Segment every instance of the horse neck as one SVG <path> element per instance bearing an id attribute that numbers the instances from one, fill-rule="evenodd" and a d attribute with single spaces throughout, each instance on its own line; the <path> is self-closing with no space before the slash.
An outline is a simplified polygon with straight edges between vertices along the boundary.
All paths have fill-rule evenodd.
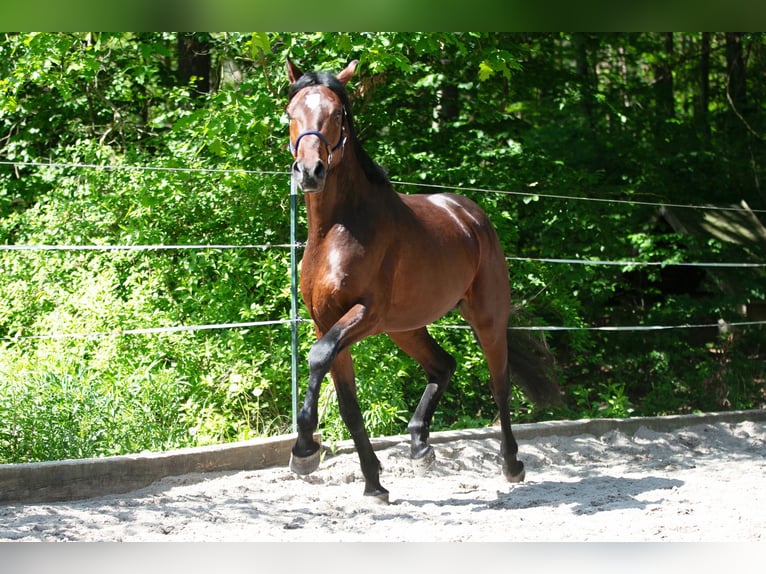
<path id="1" fill-rule="evenodd" d="M 309 240 L 322 238 L 335 224 L 348 224 L 349 220 L 362 213 L 385 213 L 385 210 L 378 210 L 373 206 L 378 206 L 388 198 L 397 199 L 391 187 L 370 183 L 361 166 L 356 160 L 352 146 L 347 145 L 342 162 L 329 172 L 323 191 L 305 194 Z"/>

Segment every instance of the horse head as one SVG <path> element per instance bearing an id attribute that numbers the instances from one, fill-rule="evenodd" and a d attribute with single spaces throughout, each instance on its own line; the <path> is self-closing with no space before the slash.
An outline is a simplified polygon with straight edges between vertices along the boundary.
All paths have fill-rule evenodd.
<path id="1" fill-rule="evenodd" d="M 291 83 L 290 98 L 287 109 L 290 139 L 289 148 L 293 156 L 292 175 L 300 189 L 305 192 L 318 192 L 323 191 L 328 172 L 339 164 L 343 157 L 343 152 L 349 129 L 349 119 L 345 86 L 353 75 L 359 60 L 353 60 L 336 76 L 325 72 L 305 74 L 292 62 L 288 59 L 288 76 Z"/>

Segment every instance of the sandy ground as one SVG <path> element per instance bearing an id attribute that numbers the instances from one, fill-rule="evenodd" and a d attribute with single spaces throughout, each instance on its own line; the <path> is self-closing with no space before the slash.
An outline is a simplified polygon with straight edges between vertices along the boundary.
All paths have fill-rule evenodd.
<path id="1" fill-rule="evenodd" d="M 0 506 L 0 541 L 515 541 L 766 541 L 766 422 L 699 424 L 663 434 L 642 427 L 632 436 L 615 430 L 604 435 L 554 436 L 520 442 L 520 457 L 527 466 L 526 482 L 510 485 L 501 476 L 497 439 L 463 440 L 436 445 L 437 463 L 426 477 L 416 476 L 410 466 L 407 445 L 398 445 L 378 452 L 384 469 L 381 482 L 391 491 L 389 506 L 374 505 L 362 496 L 363 484 L 355 453 L 326 458 L 316 473 L 300 479 L 285 468 L 250 471 L 185 475 L 166 479 L 132 493 L 71 502 Z"/>

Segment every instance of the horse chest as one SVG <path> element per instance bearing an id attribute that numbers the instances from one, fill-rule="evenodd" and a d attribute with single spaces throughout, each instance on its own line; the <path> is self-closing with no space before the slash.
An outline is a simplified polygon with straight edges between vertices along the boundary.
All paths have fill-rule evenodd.
<path id="1" fill-rule="evenodd" d="M 345 251 L 332 246 L 327 249 L 323 255 L 317 262 L 320 271 L 319 272 L 320 281 L 326 291 L 332 294 L 336 294 L 348 288 L 353 270 L 353 257 L 349 257 Z"/>
<path id="2" fill-rule="evenodd" d="M 310 242 L 304 257 L 302 272 L 302 282 L 304 290 L 310 292 L 310 298 L 315 301 L 321 298 L 328 299 L 336 302 L 359 297 L 370 277 L 375 275 L 375 257 L 343 227 L 339 227 L 320 241 L 314 243 Z"/>

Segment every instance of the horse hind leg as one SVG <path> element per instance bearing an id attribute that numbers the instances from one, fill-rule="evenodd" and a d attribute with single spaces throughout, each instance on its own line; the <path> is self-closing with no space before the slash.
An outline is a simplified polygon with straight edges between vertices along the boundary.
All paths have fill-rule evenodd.
<path id="1" fill-rule="evenodd" d="M 524 464 L 517 459 L 518 445 L 511 429 L 510 404 L 510 395 L 511 389 L 508 359 L 507 334 L 506 326 L 498 315 L 488 314 L 481 318 L 470 308 L 466 305 L 462 305 L 460 309 L 464 317 L 470 323 L 485 356 L 490 374 L 490 386 L 493 398 L 497 406 L 501 425 L 501 452 L 503 459 L 503 473 L 508 482 L 520 482 L 524 480 L 525 474 Z"/>
<path id="2" fill-rule="evenodd" d="M 416 473 L 423 474 L 428 471 L 435 461 L 434 449 L 428 442 L 431 421 L 438 403 L 455 371 L 456 365 L 454 358 L 441 348 L 424 327 L 414 331 L 388 334 L 392 340 L 407 354 L 417 361 L 426 373 L 428 382 L 420 401 L 408 425 L 408 430 L 411 436 L 411 459 Z"/>

